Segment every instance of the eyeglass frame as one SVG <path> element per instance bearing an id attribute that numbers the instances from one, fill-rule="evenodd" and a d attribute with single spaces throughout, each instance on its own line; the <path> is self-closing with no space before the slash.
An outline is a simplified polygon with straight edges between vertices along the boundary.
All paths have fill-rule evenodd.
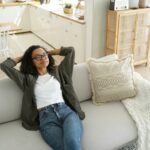
<path id="1" fill-rule="evenodd" d="M 48 58 L 48 52 L 44 52 L 46 53 L 43 53 L 43 55 L 39 55 L 31 58 L 33 59 L 31 60 L 41 61 L 44 57 L 44 60 L 47 56 Z"/>

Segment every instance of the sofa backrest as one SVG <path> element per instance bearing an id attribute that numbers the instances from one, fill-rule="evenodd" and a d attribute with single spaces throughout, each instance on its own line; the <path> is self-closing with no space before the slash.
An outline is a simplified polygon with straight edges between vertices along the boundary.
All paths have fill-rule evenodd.
<path id="1" fill-rule="evenodd" d="M 18 119 L 20 118 L 21 107 L 22 101 L 23 92 L 21 91 L 15 83 L 15 82 L 7 78 L 6 79 L 0 80 L 0 123 L 2 123 Z M 85 63 L 81 64 L 79 64 L 74 66 L 73 75 L 73 84 L 78 98 L 80 102 L 88 99 L 91 97 L 91 93 L 90 84 L 88 77 L 88 71 Z"/>
<path id="2" fill-rule="evenodd" d="M 20 116 L 21 109 L 22 97 L 23 93 L 21 91 L 14 82 L 14 81 L 11 80 L 6 78 L 7 79 L 0 80 L 0 123 L 8 122 L 9 121 L 18 119 Z"/>
<path id="3" fill-rule="evenodd" d="M 78 98 L 80 102 L 90 99 L 92 96 L 90 83 L 88 71 L 87 64 L 85 63 L 81 63 L 74 66 L 74 67 L 72 79 L 73 79 L 73 85 Z"/>

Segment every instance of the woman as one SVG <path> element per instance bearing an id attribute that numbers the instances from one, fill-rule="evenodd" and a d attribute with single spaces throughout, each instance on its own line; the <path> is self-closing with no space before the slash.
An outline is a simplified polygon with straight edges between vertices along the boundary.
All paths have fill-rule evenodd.
<path id="1" fill-rule="evenodd" d="M 63 47 L 47 52 L 46 49 L 38 45 L 33 45 L 27 49 L 23 56 L 15 58 L 16 59 L 9 58 L 0 64 L 1 69 L 13 80 L 15 81 L 17 85 L 21 88 L 24 93 L 23 98 L 21 114 L 22 123 L 23 127 L 29 130 L 35 130 L 39 129 L 41 134 L 43 138 L 53 150 L 81 150 L 80 140 L 82 135 L 82 124 L 80 119 L 84 119 L 85 115 L 81 108 L 76 95 L 73 88 L 72 83 L 72 75 L 74 60 L 74 49 L 71 47 Z M 55 66 L 54 60 L 52 55 L 58 55 L 65 56 L 63 60 L 59 66 Z M 21 61 L 20 72 L 14 68 Z"/>

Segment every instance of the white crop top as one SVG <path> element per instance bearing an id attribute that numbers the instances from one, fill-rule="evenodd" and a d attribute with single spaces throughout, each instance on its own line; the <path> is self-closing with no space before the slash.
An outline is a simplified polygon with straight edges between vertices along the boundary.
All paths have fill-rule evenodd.
<path id="1" fill-rule="evenodd" d="M 38 77 L 38 78 L 36 82 L 34 91 L 36 100 L 37 108 L 38 109 L 39 109 L 46 106 L 57 103 L 64 102 L 61 89 L 60 84 L 54 77 L 47 73 L 47 74 L 39 76 Z"/>

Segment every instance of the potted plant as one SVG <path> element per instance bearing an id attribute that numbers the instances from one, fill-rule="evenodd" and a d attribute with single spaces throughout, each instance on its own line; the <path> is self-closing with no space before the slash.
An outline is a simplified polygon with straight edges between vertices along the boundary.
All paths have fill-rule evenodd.
<path id="1" fill-rule="evenodd" d="M 64 13 L 68 14 L 72 14 L 73 12 L 72 4 L 70 3 L 66 3 L 64 7 Z"/>

